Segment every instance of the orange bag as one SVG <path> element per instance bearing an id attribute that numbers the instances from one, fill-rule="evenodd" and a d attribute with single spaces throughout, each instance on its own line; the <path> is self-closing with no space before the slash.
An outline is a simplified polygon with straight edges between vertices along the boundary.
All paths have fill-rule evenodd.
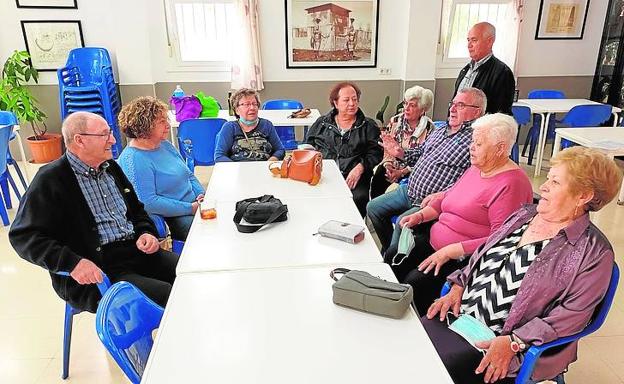
<path id="1" fill-rule="evenodd" d="M 311 185 L 315 185 L 319 183 L 321 177 L 322 167 L 322 156 L 320 152 L 312 150 L 294 150 L 291 155 L 287 157 L 281 162 L 274 162 L 269 165 L 269 169 L 273 175 L 306 182 Z"/>

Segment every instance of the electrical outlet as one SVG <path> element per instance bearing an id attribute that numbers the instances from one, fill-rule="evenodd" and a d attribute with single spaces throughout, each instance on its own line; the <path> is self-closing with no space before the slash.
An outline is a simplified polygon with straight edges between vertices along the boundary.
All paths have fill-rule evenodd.
<path id="1" fill-rule="evenodd" d="M 379 68 L 379 74 L 382 75 L 391 75 L 391 69 L 389 68 Z"/>

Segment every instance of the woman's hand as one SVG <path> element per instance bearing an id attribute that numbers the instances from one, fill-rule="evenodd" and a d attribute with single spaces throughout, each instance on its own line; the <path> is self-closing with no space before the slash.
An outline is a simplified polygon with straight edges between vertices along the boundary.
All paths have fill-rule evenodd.
<path id="1" fill-rule="evenodd" d="M 441 266 L 451 259 L 457 259 L 464 254 L 463 248 L 460 243 L 454 243 L 446 246 L 433 253 L 433 254 L 420 263 L 418 267 L 418 270 L 424 273 L 429 273 L 429 271 L 434 270 L 434 275 L 437 276 L 440 270 Z"/>
<path id="2" fill-rule="evenodd" d="M 424 218 L 422 211 L 419 211 L 412 214 L 402 217 L 399 222 L 399 226 L 402 228 L 411 228 L 423 222 Z"/>
<path id="3" fill-rule="evenodd" d="M 403 158 L 404 152 L 397 141 L 389 134 L 381 134 L 382 143 L 381 144 L 386 152 L 387 153 L 394 157 Z"/>
<path id="4" fill-rule="evenodd" d="M 349 189 L 353 190 L 357 184 L 364 171 L 364 167 L 361 163 L 357 165 L 349 172 L 349 173 L 346 178 L 346 182 L 349 188 Z"/>
<path id="5" fill-rule="evenodd" d="M 511 340 L 509 336 L 499 336 L 491 340 L 477 343 L 477 347 L 488 350 L 486 354 L 481 361 L 475 372 L 479 374 L 485 371 L 484 379 L 485 383 L 493 383 L 498 380 L 505 378 L 508 372 L 510 363 L 515 354 L 511 349 Z"/>
<path id="6" fill-rule="evenodd" d="M 277 157 L 273 156 L 272 156 L 266 161 L 279 161 L 279 159 Z"/>
<path id="7" fill-rule="evenodd" d="M 201 202 L 204 198 L 204 194 L 202 194 L 204 193 L 200 194 L 197 196 L 195 201 L 199 202 L 197 203 L 201 203 Z"/>
<path id="8" fill-rule="evenodd" d="M 433 319 L 439 313 L 439 320 L 444 321 L 449 310 L 450 309 L 457 318 L 459 315 L 460 307 L 461 303 L 461 299 L 465 288 L 458 285 L 453 284 L 449 292 L 444 296 L 440 298 L 435 300 L 434 302 L 429 308 L 426 315 L 428 319 Z"/>
<path id="9" fill-rule="evenodd" d="M 190 204 L 192 205 L 192 215 L 193 213 L 194 215 L 199 207 L 199 203 L 200 205 L 199 201 L 194 201 Z"/>
<path id="10" fill-rule="evenodd" d="M 403 169 L 398 169 L 394 167 L 395 166 L 389 163 L 385 168 L 386 168 L 385 176 L 386 176 L 387 181 L 393 183 L 395 182 L 403 176 Z"/>
<path id="11" fill-rule="evenodd" d="M 422 200 L 421 205 L 421 209 L 426 207 L 427 206 L 432 202 L 440 198 L 444 195 L 445 192 L 443 191 L 441 192 L 433 193 L 427 196 Z"/>

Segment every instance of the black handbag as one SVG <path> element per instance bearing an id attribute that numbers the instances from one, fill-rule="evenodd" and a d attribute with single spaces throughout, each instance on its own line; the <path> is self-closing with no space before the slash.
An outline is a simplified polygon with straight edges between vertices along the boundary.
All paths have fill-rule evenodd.
<path id="1" fill-rule="evenodd" d="M 271 195 L 266 195 L 259 197 L 246 199 L 236 202 L 236 211 L 233 220 L 239 232 L 246 233 L 252 233 L 257 231 L 266 225 L 275 222 L 282 222 L 287 220 L 288 209 L 280 200 Z M 253 225 L 240 224 L 243 219 L 248 223 Z"/>

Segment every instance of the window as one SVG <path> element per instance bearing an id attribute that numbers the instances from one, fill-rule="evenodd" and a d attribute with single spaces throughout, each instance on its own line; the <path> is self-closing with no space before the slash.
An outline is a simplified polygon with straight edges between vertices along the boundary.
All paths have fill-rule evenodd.
<path id="1" fill-rule="evenodd" d="M 215 65 L 226 66 L 230 61 L 232 49 L 237 45 L 232 43 L 237 40 L 236 11 L 232 0 L 169 0 L 169 13 L 167 23 L 169 42 L 173 49 L 179 65 Z"/>
<path id="2" fill-rule="evenodd" d="M 443 55 L 443 62 L 449 64 L 464 64 L 469 57 L 467 47 L 466 39 L 468 31 L 475 23 L 485 21 L 489 22 L 497 28 L 497 40 L 504 31 L 509 19 L 511 12 L 515 12 L 511 0 L 446 0 L 444 4 L 442 24 L 442 33 L 441 40 L 444 44 Z M 501 56 L 496 51 L 502 44 L 495 44 L 493 49 L 496 56 Z"/>

